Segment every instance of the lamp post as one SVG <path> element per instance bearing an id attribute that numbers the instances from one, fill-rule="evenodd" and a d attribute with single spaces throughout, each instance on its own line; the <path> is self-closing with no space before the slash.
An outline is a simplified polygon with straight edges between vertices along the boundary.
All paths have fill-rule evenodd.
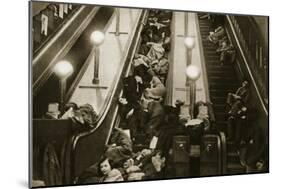
<path id="1" fill-rule="evenodd" d="M 191 64 L 192 65 L 188 65 L 186 69 L 186 74 L 187 78 L 191 81 L 190 86 L 190 105 L 191 119 L 195 118 L 194 117 L 194 110 L 196 99 L 196 82 L 199 78 L 201 74 L 201 70 L 196 66 Z"/>
<path id="2" fill-rule="evenodd" d="M 120 27 L 122 26 L 121 23 L 121 14 L 120 10 L 121 10 L 120 8 L 116 8 L 115 10 L 116 14 L 115 17 L 116 15 L 115 31 L 109 32 L 111 34 L 115 34 L 116 37 L 117 35 L 117 37 L 121 35 L 122 34 L 128 34 L 128 32 L 126 32 L 120 31 Z"/>
<path id="3" fill-rule="evenodd" d="M 120 32 L 120 9 L 118 8 L 116 8 L 116 31 L 115 35 L 118 36 L 119 36 Z"/>
<path id="4" fill-rule="evenodd" d="M 92 42 L 93 42 L 94 45 L 93 49 L 94 47 L 94 52 L 95 56 L 94 61 L 94 76 L 92 82 L 94 84 L 99 84 L 99 61 L 100 51 L 99 47 L 104 41 L 104 37 L 105 37 L 103 33 L 99 31 L 95 31 L 91 34 L 91 38 L 90 36 Z"/>
<path id="5" fill-rule="evenodd" d="M 189 36 L 184 39 L 184 43 L 186 47 L 187 51 L 187 66 L 190 65 L 191 65 L 192 61 L 192 51 L 195 46 L 195 41 L 194 37 L 190 36 Z M 188 80 L 186 80 L 186 86 L 188 86 Z"/>
<path id="6" fill-rule="evenodd" d="M 60 104 L 62 108 L 64 105 L 64 99 L 66 88 L 66 81 L 69 76 L 73 73 L 73 67 L 71 63 L 67 61 L 64 60 L 59 62 L 54 66 L 53 70 L 55 74 L 59 77 L 60 81 Z"/>
<path id="7" fill-rule="evenodd" d="M 190 61 L 187 61 L 187 65 L 191 64 L 192 56 L 192 51 L 195 46 L 195 38 L 193 36 L 189 36 L 185 38 L 184 43 L 187 49 L 187 59 Z"/>

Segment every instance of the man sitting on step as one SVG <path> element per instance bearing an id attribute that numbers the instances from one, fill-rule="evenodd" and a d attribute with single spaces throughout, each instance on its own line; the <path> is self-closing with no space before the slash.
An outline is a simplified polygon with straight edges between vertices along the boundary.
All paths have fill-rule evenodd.
<path id="1" fill-rule="evenodd" d="M 230 111 L 227 113 L 231 114 L 236 113 L 238 110 L 238 104 L 241 103 L 246 106 L 250 96 L 249 83 L 247 80 L 243 80 L 241 88 L 240 86 L 235 93 L 228 93 L 227 98 L 226 104 L 230 107 Z M 234 111 L 236 112 L 233 112 Z"/>

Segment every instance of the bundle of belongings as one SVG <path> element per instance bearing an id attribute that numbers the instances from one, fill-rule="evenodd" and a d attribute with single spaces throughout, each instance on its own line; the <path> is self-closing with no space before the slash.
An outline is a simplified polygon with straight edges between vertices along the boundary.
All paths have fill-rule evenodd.
<path id="1" fill-rule="evenodd" d="M 159 150 L 145 149 L 135 153 L 132 152 L 132 142 L 127 134 L 123 130 L 118 128 L 114 128 L 108 144 L 105 150 L 104 155 L 99 162 L 91 166 L 87 169 L 76 179 L 76 183 L 83 183 L 106 182 L 113 182 L 127 180 L 133 180 L 152 179 L 157 177 L 160 173 L 165 164 L 165 158 Z"/>

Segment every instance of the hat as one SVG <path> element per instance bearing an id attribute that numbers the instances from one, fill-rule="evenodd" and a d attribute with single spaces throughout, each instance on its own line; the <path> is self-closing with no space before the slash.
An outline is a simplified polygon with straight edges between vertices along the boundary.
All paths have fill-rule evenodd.
<path id="1" fill-rule="evenodd" d="M 93 105 L 87 104 L 83 104 L 85 105 L 81 105 L 78 110 L 80 112 L 85 112 L 88 116 L 83 118 L 85 122 L 86 122 L 90 125 L 94 124 L 98 117 L 98 116 L 93 107 L 91 106 Z"/>

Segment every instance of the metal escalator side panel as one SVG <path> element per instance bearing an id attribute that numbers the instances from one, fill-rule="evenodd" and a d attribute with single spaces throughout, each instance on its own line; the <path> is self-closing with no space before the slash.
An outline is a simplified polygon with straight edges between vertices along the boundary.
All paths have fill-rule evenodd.
<path id="1" fill-rule="evenodd" d="M 122 65 L 116 77 L 115 81 L 109 90 L 110 90 L 108 97 L 96 123 L 96 127 L 89 131 L 81 133 L 73 137 L 72 150 L 72 179 L 80 175 L 86 168 L 95 163 L 96 163 L 104 152 L 105 145 L 108 141 L 116 119 L 118 110 L 118 99 L 122 91 L 122 82 L 118 81 L 129 73 L 130 65 L 131 60 L 134 56 L 137 45 L 137 41 L 140 36 L 140 31 L 142 28 L 142 22 L 147 12 L 143 11 L 139 14 L 138 21 L 135 25 L 133 34 L 134 33 L 129 40 L 128 46 L 125 48 L 127 49 L 121 61 Z"/>

